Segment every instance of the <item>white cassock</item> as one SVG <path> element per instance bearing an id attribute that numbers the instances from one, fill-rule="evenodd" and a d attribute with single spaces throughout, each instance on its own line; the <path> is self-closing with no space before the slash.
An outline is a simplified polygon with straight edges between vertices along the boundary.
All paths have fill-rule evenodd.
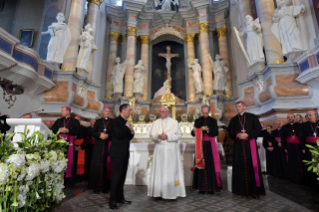
<path id="1" fill-rule="evenodd" d="M 148 196 L 153 197 L 161 197 L 165 199 L 175 199 L 178 197 L 186 197 L 183 168 L 181 158 L 180 147 L 179 149 L 178 139 L 182 136 L 182 132 L 177 121 L 169 117 L 165 119 L 158 119 L 153 123 L 149 133 L 150 138 L 155 142 L 155 145 L 148 189 Z M 163 133 L 168 136 L 168 140 L 162 140 L 158 139 L 158 136 Z"/>
<path id="2" fill-rule="evenodd" d="M 259 146 L 258 150 L 260 162 L 261 170 L 262 172 L 266 172 L 267 171 L 266 166 L 266 151 L 263 145 L 263 137 L 258 137 L 256 142 L 258 142 L 256 143 L 260 145 Z"/>

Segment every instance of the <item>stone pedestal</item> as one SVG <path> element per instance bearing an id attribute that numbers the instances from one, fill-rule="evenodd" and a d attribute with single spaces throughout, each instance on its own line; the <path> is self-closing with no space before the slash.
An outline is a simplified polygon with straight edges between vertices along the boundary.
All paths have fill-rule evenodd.
<path id="1" fill-rule="evenodd" d="M 203 96 L 204 92 L 202 91 L 200 92 L 196 92 L 195 94 L 195 98 L 198 99 Z"/>
<path id="2" fill-rule="evenodd" d="M 88 77 L 89 73 L 90 72 L 86 69 L 77 68 L 77 72 L 80 76 L 87 77 Z"/>
<path id="3" fill-rule="evenodd" d="M 143 100 L 143 93 L 134 93 L 135 99 L 138 100 Z"/>
<path id="4" fill-rule="evenodd" d="M 265 61 L 263 60 L 261 61 L 257 61 L 255 62 L 249 66 L 249 71 L 250 69 L 248 76 L 250 76 L 255 73 L 259 71 L 260 71 L 265 68 Z"/>
<path id="5" fill-rule="evenodd" d="M 124 93 L 113 92 L 112 95 L 113 95 L 113 99 L 116 99 L 122 97 L 122 94 Z"/>
<path id="6" fill-rule="evenodd" d="M 290 52 L 285 55 L 285 56 L 287 59 L 286 63 L 294 62 L 295 59 L 301 55 L 304 51 L 292 51 L 294 52 Z"/>

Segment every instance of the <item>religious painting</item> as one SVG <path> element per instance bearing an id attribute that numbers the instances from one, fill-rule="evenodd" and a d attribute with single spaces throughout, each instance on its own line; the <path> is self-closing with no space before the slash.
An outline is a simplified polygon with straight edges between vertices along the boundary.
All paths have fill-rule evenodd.
<path id="1" fill-rule="evenodd" d="M 184 45 L 173 41 L 164 41 L 153 45 L 152 50 L 152 63 L 151 96 L 152 100 L 156 96 L 165 93 L 165 83 L 167 79 L 167 74 L 166 59 L 158 55 L 167 53 L 167 46 L 170 46 L 170 54 L 179 54 L 171 59 L 171 92 L 176 96 L 181 99 L 186 100 L 186 87 L 185 68 Z"/>
<path id="2" fill-rule="evenodd" d="M 25 46 L 30 47 L 33 45 L 33 39 L 35 30 L 31 29 L 28 29 L 24 30 L 20 30 L 20 36 L 19 34 L 20 44 Z"/>

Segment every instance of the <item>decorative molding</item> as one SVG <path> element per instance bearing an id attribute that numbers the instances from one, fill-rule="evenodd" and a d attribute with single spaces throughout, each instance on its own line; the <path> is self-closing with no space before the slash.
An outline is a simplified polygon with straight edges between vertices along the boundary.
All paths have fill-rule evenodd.
<path id="1" fill-rule="evenodd" d="M 208 22 L 206 22 L 198 24 L 199 30 L 199 32 L 200 34 L 205 33 L 209 33 L 209 27 Z"/>
<path id="2" fill-rule="evenodd" d="M 141 44 L 145 44 L 150 45 L 150 35 L 140 35 L 141 40 Z"/>
<path id="3" fill-rule="evenodd" d="M 104 1 L 105 0 L 103 0 L 90 0 L 89 4 L 90 3 L 97 5 L 99 8 L 100 6 Z"/>
<path id="4" fill-rule="evenodd" d="M 218 38 L 222 37 L 226 37 L 227 35 L 227 28 L 225 25 L 224 27 L 216 28 L 217 32 Z"/>
<path id="5" fill-rule="evenodd" d="M 186 44 L 188 43 L 192 43 L 190 42 L 194 43 L 194 38 L 196 34 L 197 33 L 189 33 L 187 34 L 186 34 L 185 38 Z"/>
<path id="6" fill-rule="evenodd" d="M 132 36 L 136 37 L 137 35 L 137 30 L 138 28 L 137 27 L 127 26 L 127 34 L 128 36 Z"/>
<path id="7" fill-rule="evenodd" d="M 178 27 L 168 26 L 168 24 L 164 27 L 159 28 L 161 29 L 152 30 L 151 35 L 151 39 L 152 41 L 161 37 L 165 35 L 171 35 L 178 38 L 179 39 L 183 41 L 184 39 L 184 38 L 181 32 L 179 32 L 176 28 Z"/>
<path id="8" fill-rule="evenodd" d="M 110 41 L 113 41 L 118 42 L 119 36 L 120 36 L 120 32 L 117 32 L 111 31 L 109 37 L 110 35 Z"/>

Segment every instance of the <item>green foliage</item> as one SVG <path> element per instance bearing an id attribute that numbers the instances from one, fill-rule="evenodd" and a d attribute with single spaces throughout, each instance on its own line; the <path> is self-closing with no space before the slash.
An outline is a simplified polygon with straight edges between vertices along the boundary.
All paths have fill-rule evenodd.
<path id="1" fill-rule="evenodd" d="M 144 118 L 145 123 L 150 123 L 151 122 L 150 117 L 150 113 L 149 110 L 145 116 L 145 120 Z"/>
<path id="2" fill-rule="evenodd" d="M 312 154 L 312 161 L 303 160 L 304 164 L 310 167 L 307 168 L 307 171 L 311 171 L 315 173 L 319 176 L 319 141 L 318 139 L 316 143 L 317 145 L 318 146 L 314 146 L 309 144 L 306 144 L 305 146 L 310 149 L 309 150 Z M 318 178 L 318 182 L 319 181 L 319 177 L 318 176 L 317 180 Z"/>

